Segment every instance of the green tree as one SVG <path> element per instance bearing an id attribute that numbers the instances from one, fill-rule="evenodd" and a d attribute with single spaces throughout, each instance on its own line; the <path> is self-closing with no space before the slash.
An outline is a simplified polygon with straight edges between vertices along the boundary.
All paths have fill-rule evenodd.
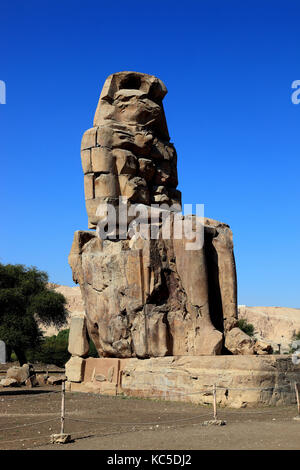
<path id="1" fill-rule="evenodd" d="M 34 363 L 39 362 L 46 364 L 55 364 L 61 367 L 69 360 L 70 356 L 68 349 L 68 344 L 69 330 L 61 330 L 58 334 L 50 337 L 44 337 L 39 345 L 26 351 L 26 355 L 30 362 Z"/>
<path id="2" fill-rule="evenodd" d="M 0 337 L 7 345 L 10 349 L 14 351 L 21 365 L 27 362 L 26 357 L 26 350 L 35 348 L 41 343 L 42 335 L 39 325 L 60 327 L 66 323 L 67 311 L 65 307 L 66 301 L 65 297 L 48 286 L 48 276 L 46 272 L 40 271 L 34 267 L 26 267 L 23 265 L 0 264 Z"/>
<path id="3" fill-rule="evenodd" d="M 248 335 L 250 336 L 254 336 L 255 332 L 254 327 L 252 324 L 248 323 L 247 322 L 245 319 L 239 319 L 238 322 L 238 327 L 244 332 Z"/>
<path id="4" fill-rule="evenodd" d="M 55 364 L 61 367 L 63 367 L 70 357 L 68 350 L 69 329 L 60 330 L 59 333 L 50 337 L 46 337 L 42 339 L 41 343 L 36 347 L 32 349 L 26 350 L 26 355 L 30 362 L 34 363 L 39 362 L 46 364 Z M 89 347 L 90 345 L 88 356 L 91 357 L 99 357 L 96 349 L 92 340 L 90 338 L 89 343 Z"/>
<path id="5" fill-rule="evenodd" d="M 89 339 L 89 350 L 88 357 L 91 357 L 98 358 L 99 356 L 98 352 L 95 346 L 93 341 L 91 340 L 93 339 Z"/>

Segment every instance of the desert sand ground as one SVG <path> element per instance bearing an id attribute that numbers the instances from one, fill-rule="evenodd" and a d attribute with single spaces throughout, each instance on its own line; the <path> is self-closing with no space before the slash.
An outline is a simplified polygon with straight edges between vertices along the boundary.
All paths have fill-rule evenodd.
<path id="1" fill-rule="evenodd" d="M 300 449 L 300 421 L 292 419 L 298 414 L 295 406 L 283 407 L 262 407 L 239 409 L 218 409 L 218 418 L 227 420 L 226 426 L 205 426 L 202 422 L 212 418 L 212 407 L 179 402 L 156 401 L 143 399 L 104 396 L 78 393 L 66 393 L 66 412 L 65 431 L 71 434 L 73 442 L 65 445 L 50 445 L 50 435 L 60 431 L 60 413 L 61 401 L 60 386 L 42 389 L 17 389 L 0 393 L 0 449 L 58 449 L 62 450 L 79 449 L 89 450 L 164 449 L 175 450 L 188 449 Z"/>

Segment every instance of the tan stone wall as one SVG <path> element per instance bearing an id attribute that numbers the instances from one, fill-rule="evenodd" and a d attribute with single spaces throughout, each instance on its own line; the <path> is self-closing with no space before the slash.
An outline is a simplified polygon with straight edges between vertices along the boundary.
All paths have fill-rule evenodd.
<path id="1" fill-rule="evenodd" d="M 241 407 L 255 405 L 275 405 L 295 403 L 294 382 L 300 382 L 300 365 L 294 367 L 290 356 L 252 356 L 218 356 L 168 357 L 154 358 L 142 360 L 133 358 L 127 359 L 90 358 L 85 361 L 85 365 L 82 384 L 68 382 L 69 390 L 91 392 L 114 395 L 122 393 L 127 395 L 148 398 L 158 398 L 179 401 L 188 401 L 201 404 L 212 404 L 212 388 L 215 383 L 217 387 L 217 401 L 219 406 Z"/>

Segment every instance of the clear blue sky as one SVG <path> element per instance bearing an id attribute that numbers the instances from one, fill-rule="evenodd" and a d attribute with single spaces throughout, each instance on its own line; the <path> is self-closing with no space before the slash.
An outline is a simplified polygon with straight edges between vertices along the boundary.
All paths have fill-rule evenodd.
<path id="1" fill-rule="evenodd" d="M 170 136 L 178 151 L 179 186 L 185 203 L 205 203 L 205 216 L 229 223 L 233 231 L 238 275 L 239 303 L 250 305 L 267 305 L 299 307 L 300 224 L 299 217 L 299 146 L 300 106 L 291 103 L 291 83 L 300 78 L 300 6 L 297 0 L 282 1 L 270 0 L 251 1 L 167 0 L 102 2 L 98 1 L 54 0 L 2 0 L 0 22 L 1 61 L 0 79 L 7 83 L 7 104 L 0 106 L 1 203 L 0 262 L 5 263 L 21 263 L 35 266 L 48 272 L 52 282 L 72 285 L 71 271 L 67 262 L 74 231 L 87 228 L 80 157 L 80 141 L 83 132 L 91 126 L 99 95 L 105 79 L 111 73 L 124 70 L 132 70 L 158 75 L 165 83 L 169 91 L 164 101 Z"/>

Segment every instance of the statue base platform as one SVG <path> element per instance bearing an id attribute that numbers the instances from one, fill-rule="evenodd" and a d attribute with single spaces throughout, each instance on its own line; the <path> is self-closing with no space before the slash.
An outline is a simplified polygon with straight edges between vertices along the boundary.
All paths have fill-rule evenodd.
<path id="1" fill-rule="evenodd" d="M 279 355 L 248 356 L 244 355 L 219 356 L 171 356 L 146 359 L 130 358 L 126 359 L 112 358 L 73 358 L 80 369 L 75 371 L 70 366 L 66 365 L 66 374 L 68 378 L 66 389 L 73 392 L 89 392 L 107 395 L 123 395 L 143 398 L 184 401 L 200 404 L 213 404 L 213 388 L 216 384 L 217 406 L 227 406 L 236 408 L 259 405 L 284 405 L 296 403 L 294 383 L 300 381 L 300 366 L 292 363 L 291 356 Z"/>

